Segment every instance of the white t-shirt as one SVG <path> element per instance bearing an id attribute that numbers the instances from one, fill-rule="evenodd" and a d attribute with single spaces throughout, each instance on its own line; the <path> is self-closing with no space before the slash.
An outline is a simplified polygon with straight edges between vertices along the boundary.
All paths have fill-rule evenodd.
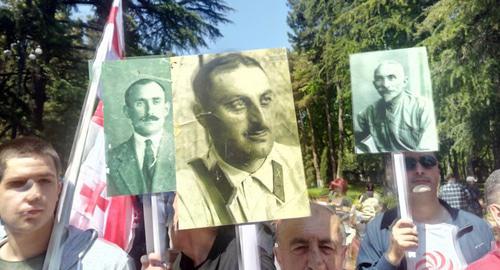
<path id="1" fill-rule="evenodd" d="M 417 223 L 417 228 L 419 239 L 419 243 L 415 258 L 407 258 L 407 269 L 416 270 L 432 269 L 437 270 L 451 270 L 465 269 L 467 265 L 462 253 L 456 236 L 459 229 L 455 226 L 447 223 L 431 224 L 423 224 Z"/>

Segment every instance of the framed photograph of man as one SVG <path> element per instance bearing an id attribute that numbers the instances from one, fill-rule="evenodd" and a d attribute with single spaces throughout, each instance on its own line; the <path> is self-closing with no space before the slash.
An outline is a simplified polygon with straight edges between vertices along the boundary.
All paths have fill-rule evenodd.
<path id="1" fill-rule="evenodd" d="M 170 63 L 168 58 L 138 58 L 126 60 L 104 62 L 102 69 L 102 78 L 104 110 L 104 126 L 106 146 L 107 184 L 108 196 L 153 193 L 175 191 L 175 150 L 173 133 L 171 84 L 170 75 Z"/>
<path id="2" fill-rule="evenodd" d="M 309 208 L 291 88 L 286 49 L 267 49 L 252 51 L 211 55 L 198 55 L 171 58 L 174 111 L 174 129 L 176 144 L 176 165 L 178 184 L 177 188 L 179 209 L 179 227 L 183 229 L 235 224 L 305 216 L 309 215 Z"/>
<path id="3" fill-rule="evenodd" d="M 352 91 L 354 128 L 356 153 L 373 153 L 415 151 L 438 151 L 438 138 L 436 128 L 434 108 L 432 97 L 432 88 L 426 50 L 424 47 L 370 52 L 350 55 L 350 68 Z"/>

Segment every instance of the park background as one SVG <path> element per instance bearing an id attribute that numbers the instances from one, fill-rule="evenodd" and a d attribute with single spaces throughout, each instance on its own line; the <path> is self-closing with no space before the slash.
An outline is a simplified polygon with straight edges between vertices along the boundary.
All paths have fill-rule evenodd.
<path id="1" fill-rule="evenodd" d="M 312 198 L 324 194 L 327 183 L 338 176 L 348 179 L 352 190 L 358 190 L 367 181 L 376 182 L 380 188 L 387 184 L 385 170 L 389 167 L 390 157 L 386 155 L 355 155 L 352 129 L 351 86 L 349 71 L 349 54 L 363 52 L 423 46 L 428 50 L 440 145 L 441 174 L 454 173 L 462 180 L 468 175 L 475 175 L 481 184 L 490 172 L 500 167 L 500 142 L 499 41 L 500 6 L 493 0 L 462 1 L 446 0 L 406 1 L 366 0 L 362 1 L 307 0 L 253 1 L 189 0 L 139 1 L 123 0 L 126 56 L 165 55 L 169 56 L 281 47 L 288 47 L 292 87 L 307 183 Z M 0 142 L 22 135 L 36 134 L 52 142 L 67 163 L 88 83 L 88 60 L 92 59 L 111 5 L 112 0 L 19 0 L 1 0 L 0 8 Z M 348 193 L 355 198 L 358 193 Z"/>

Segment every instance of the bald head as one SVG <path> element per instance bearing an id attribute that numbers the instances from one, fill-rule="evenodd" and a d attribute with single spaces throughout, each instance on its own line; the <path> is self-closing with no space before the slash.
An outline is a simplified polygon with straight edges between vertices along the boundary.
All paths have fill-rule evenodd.
<path id="1" fill-rule="evenodd" d="M 377 67 L 374 72 L 374 79 L 373 83 L 376 89 L 381 96 L 385 102 L 389 102 L 400 95 L 406 85 L 407 81 L 404 70 L 403 66 L 399 62 L 392 60 L 388 60 L 380 63 Z"/>
<path id="2" fill-rule="evenodd" d="M 499 170 L 495 170 L 487 179 L 485 183 L 485 193 L 487 204 L 490 205 L 494 203 L 499 204 L 500 204 L 500 168 Z"/>
<path id="3" fill-rule="evenodd" d="M 341 221 L 334 211 L 324 206 L 312 203 L 311 206 L 311 216 L 306 218 L 290 219 L 280 221 L 277 225 L 277 247 L 275 247 L 276 256 L 282 270 L 308 269 L 326 269 L 331 270 L 338 269 L 342 269 L 345 250 L 344 243 L 344 233 Z"/>

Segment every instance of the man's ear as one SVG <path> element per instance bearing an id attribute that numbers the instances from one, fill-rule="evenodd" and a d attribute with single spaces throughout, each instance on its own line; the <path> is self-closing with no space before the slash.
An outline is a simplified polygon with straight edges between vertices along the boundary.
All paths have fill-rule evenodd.
<path id="1" fill-rule="evenodd" d="M 198 122 L 205 128 L 207 127 L 207 124 L 206 119 L 207 113 L 205 112 L 204 111 L 201 105 L 197 103 L 195 103 L 192 105 L 192 109 L 195 116 Z"/>
<path id="2" fill-rule="evenodd" d="M 167 101 L 165 103 L 165 111 L 166 111 L 165 115 L 168 115 L 170 112 L 171 103 Z"/>
<path id="3" fill-rule="evenodd" d="M 282 255 L 279 250 L 279 247 L 275 245 L 273 248 L 273 252 L 279 265 L 282 267 L 283 267 Z"/>
<path id="4" fill-rule="evenodd" d="M 403 81 L 403 85 L 406 86 L 408 82 L 408 76 L 405 76 Z"/>
<path id="5" fill-rule="evenodd" d="M 58 189 L 57 193 L 59 197 L 60 196 L 63 186 L 63 181 L 61 180 L 59 180 L 57 184 L 57 191 Z"/>
<path id="6" fill-rule="evenodd" d="M 341 261 L 340 264 L 344 267 L 341 269 L 345 269 L 345 267 L 347 259 L 346 260 L 348 254 L 349 246 L 347 245 L 342 245 L 340 248 L 339 253 L 340 251 L 340 255 L 339 257 Z"/>
<path id="7" fill-rule="evenodd" d="M 129 106 L 125 105 L 122 107 L 122 111 L 124 115 L 128 118 L 130 118 L 130 116 L 128 111 L 128 107 Z"/>
<path id="8" fill-rule="evenodd" d="M 492 203 L 494 204 L 489 205 L 487 208 L 493 219 L 499 227 L 500 225 L 500 204 Z"/>

